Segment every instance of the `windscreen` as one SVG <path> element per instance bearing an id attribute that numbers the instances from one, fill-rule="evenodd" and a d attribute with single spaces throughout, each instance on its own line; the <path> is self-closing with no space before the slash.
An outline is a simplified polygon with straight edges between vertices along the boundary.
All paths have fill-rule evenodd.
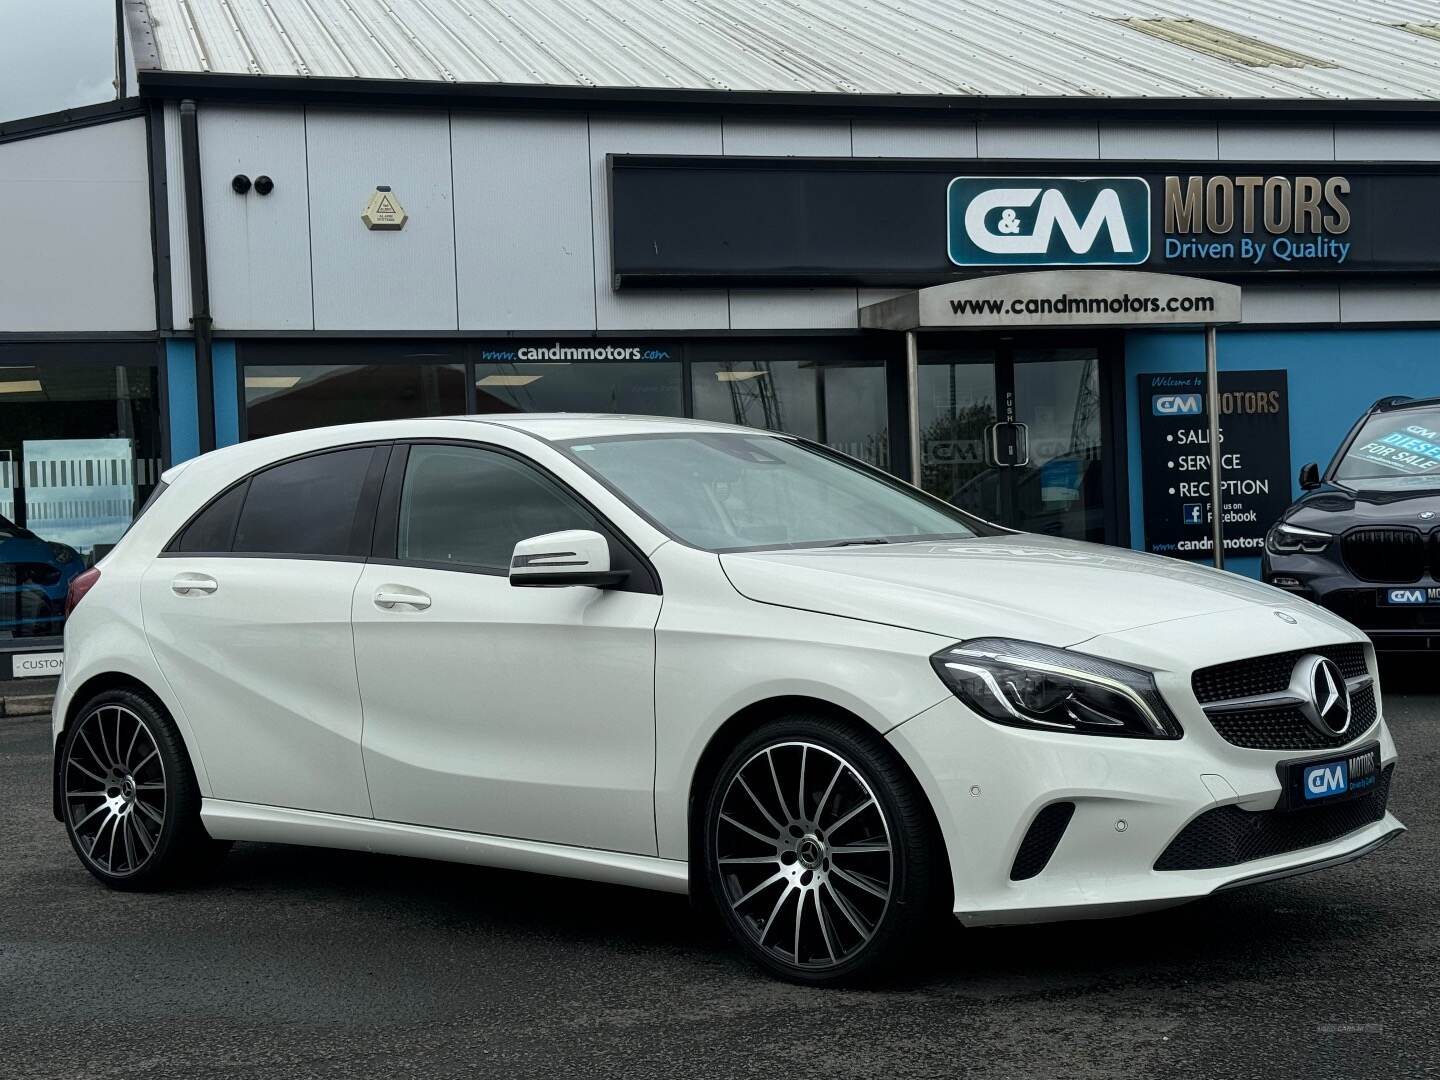
<path id="1" fill-rule="evenodd" d="M 1368 419 L 1348 448 L 1334 474 L 1334 479 L 1340 484 L 1354 488 L 1394 489 L 1415 487 L 1440 489 L 1440 406 L 1376 414 Z"/>
<path id="2" fill-rule="evenodd" d="M 686 543 L 710 552 L 963 538 L 996 531 L 959 510 L 804 443 L 765 435 L 702 432 L 618 437 L 571 441 L 566 447 L 573 456 L 661 528 Z"/>

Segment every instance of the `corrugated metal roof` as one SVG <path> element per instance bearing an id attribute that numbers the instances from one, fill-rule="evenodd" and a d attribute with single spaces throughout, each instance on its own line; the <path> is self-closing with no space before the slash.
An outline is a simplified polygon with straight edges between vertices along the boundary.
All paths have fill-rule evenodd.
<path id="1" fill-rule="evenodd" d="M 1440 0 L 1172 0 L 509 0 L 143 0 L 164 71 L 586 87 L 901 95 L 1044 97 L 1395 100 L 1440 99 L 1440 42 L 1401 27 L 1440 23 Z M 1333 66 L 1253 66 L 1206 54 L 1124 24 L 1135 19 L 1193 19 Z"/>

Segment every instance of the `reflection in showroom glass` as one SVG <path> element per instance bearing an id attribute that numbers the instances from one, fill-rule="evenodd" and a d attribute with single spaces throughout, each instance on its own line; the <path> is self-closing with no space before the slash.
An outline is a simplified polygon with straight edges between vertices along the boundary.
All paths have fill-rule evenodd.
<path id="1" fill-rule="evenodd" d="M 0 348 L 0 549 L 0 639 L 55 637 L 63 628 L 68 584 L 117 542 L 157 482 L 161 468 L 156 368 L 150 366 L 89 363 L 90 356 L 75 357 L 75 346 Z"/>

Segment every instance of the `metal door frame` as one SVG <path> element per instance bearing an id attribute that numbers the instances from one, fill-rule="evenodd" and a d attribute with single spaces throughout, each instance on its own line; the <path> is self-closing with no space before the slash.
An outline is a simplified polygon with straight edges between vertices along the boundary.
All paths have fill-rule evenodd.
<path id="1" fill-rule="evenodd" d="M 1101 401 L 1100 434 L 1102 451 L 1103 543 L 1129 547 L 1130 541 L 1129 471 L 1124 372 L 1124 330 L 1108 328 L 1079 328 L 1063 330 L 911 330 L 903 333 L 903 363 L 891 368 L 887 381 L 892 399 L 905 404 L 898 412 L 905 420 L 894 428 L 900 437 L 892 439 L 892 459 L 897 465 L 895 472 L 920 487 L 923 451 L 918 424 L 910 421 L 919 414 L 919 368 L 922 354 L 938 348 L 990 349 L 994 371 L 997 417 L 1004 411 L 1007 391 L 1013 404 L 1015 352 L 1027 348 L 1094 346 L 1097 353 Z"/>

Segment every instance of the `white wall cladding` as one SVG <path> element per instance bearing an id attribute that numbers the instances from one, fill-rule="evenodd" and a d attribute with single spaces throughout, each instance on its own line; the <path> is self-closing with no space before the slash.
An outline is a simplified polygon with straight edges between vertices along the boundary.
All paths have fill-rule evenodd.
<path id="1" fill-rule="evenodd" d="M 219 330 L 458 330 L 476 333 L 575 331 L 775 330 L 855 327 L 858 307 L 889 294 L 889 289 L 611 289 L 606 153 L 710 154 L 989 158 L 1050 158 L 1074 160 L 1076 171 L 1105 173 L 1107 159 L 1226 160 L 1440 159 L 1440 130 L 1419 125 L 1396 129 L 1322 124 L 1274 125 L 991 124 L 987 123 L 771 120 L 562 115 L 237 108 L 201 105 L 201 137 L 213 307 Z M 1250 289 L 1245 318 L 1258 324 L 1440 320 L 1435 290 L 1262 284 Z M 174 110 L 167 113 L 167 163 L 172 178 L 170 229 L 176 326 L 184 327 L 189 314 L 184 225 Z M 358 218 L 370 193 L 379 182 L 393 185 L 411 219 L 402 232 L 368 232 Z M 278 184 L 272 196 L 234 196 L 228 182 L 235 172 L 271 174 Z"/>
<path id="2" fill-rule="evenodd" d="M 0 144 L 0 205 L 5 207 L 0 263 L 0 331 L 89 331 L 150 330 L 156 328 L 145 120 L 136 118 Z"/>
<path id="3" fill-rule="evenodd" d="M 1335 156 L 1337 160 L 1416 161 L 1440 161 L 1440 125 L 1412 124 L 1372 124 L 1336 124 L 1335 129 Z"/>
<path id="4" fill-rule="evenodd" d="M 208 258 L 214 324 L 224 329 L 313 329 L 314 323 L 311 289 L 309 205 L 304 111 L 300 108 L 250 109 L 216 106 L 200 108 L 199 123 L 203 204 L 208 246 L 244 253 L 242 258 Z M 232 189 L 231 180 L 238 174 L 270 177 L 275 186 L 271 194 L 262 196 L 253 189 L 241 196 Z"/>
<path id="5" fill-rule="evenodd" d="M 306 119 L 315 330 L 456 330 L 455 224 L 451 175 L 449 114 L 442 112 L 365 112 L 309 108 Z M 409 215 L 409 222 L 399 231 L 371 231 L 359 219 L 377 185 L 390 185 Z"/>
<path id="6" fill-rule="evenodd" d="M 1244 323 L 1257 325 L 1274 324 L 1333 324 L 1340 320 L 1340 286 L 1317 283 L 1312 285 L 1267 285 L 1247 286 L 1243 291 Z"/>
<path id="7" fill-rule="evenodd" d="M 855 120 L 852 125 L 852 153 L 858 157 L 938 157 L 973 158 L 977 155 L 976 124 L 966 121 L 948 122 L 868 121 Z"/>
<path id="8" fill-rule="evenodd" d="M 456 114 L 451 118 L 460 330 L 474 331 L 539 330 L 593 330 L 596 325 L 595 263 L 591 211 L 591 182 L 588 121 L 584 115 L 545 118 Z"/>
<path id="9" fill-rule="evenodd" d="M 1094 123 L 1039 123 L 981 122 L 977 128 L 977 154 L 983 158 L 1059 158 L 1096 159 L 1100 156 L 1098 126 Z"/>
<path id="10" fill-rule="evenodd" d="M 1333 124 L 1227 124 L 1221 123 L 1218 132 L 1219 159 L 1230 161 L 1327 161 L 1335 158 L 1335 136 Z"/>
<path id="11" fill-rule="evenodd" d="M 1216 124 L 1182 125 L 1127 123 L 1101 123 L 1099 127 L 1099 155 L 1102 159 L 1215 160 L 1218 156 L 1218 138 Z"/>

